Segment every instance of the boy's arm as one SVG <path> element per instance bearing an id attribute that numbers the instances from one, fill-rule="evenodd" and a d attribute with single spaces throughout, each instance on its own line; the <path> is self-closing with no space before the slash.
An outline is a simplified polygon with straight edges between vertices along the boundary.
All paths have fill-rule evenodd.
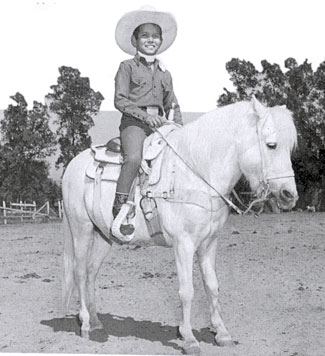
<path id="1" fill-rule="evenodd" d="M 175 103 L 174 112 L 174 121 L 178 124 L 183 125 L 182 115 L 181 113 L 179 103 L 178 105 L 177 100 L 175 96 L 173 97 L 175 97 L 175 101 L 172 102 Z"/>
<path id="2" fill-rule="evenodd" d="M 121 112 L 132 116 L 133 117 L 142 121 L 146 121 L 149 115 L 128 99 L 129 95 L 130 80 L 130 70 L 126 64 L 122 62 L 115 77 L 115 87 L 114 104 L 117 110 Z"/>
<path id="3" fill-rule="evenodd" d="M 173 89 L 172 78 L 170 74 L 169 74 L 166 87 L 164 89 L 164 99 L 163 101 L 164 109 L 168 117 L 169 112 L 172 107 L 172 104 L 175 104 L 174 109 L 174 121 L 179 124 L 183 125 L 182 117 L 179 104 L 178 103 L 176 96 Z"/>

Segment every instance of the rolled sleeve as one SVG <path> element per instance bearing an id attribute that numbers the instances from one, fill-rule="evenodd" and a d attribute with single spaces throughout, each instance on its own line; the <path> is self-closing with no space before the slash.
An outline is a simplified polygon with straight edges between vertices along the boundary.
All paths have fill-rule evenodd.
<path id="1" fill-rule="evenodd" d="M 174 103 L 174 121 L 179 124 L 183 125 L 182 117 L 180 107 L 178 103 L 178 101 L 174 92 L 172 78 L 169 72 L 166 77 L 166 80 L 164 86 L 164 96 L 163 103 L 165 112 L 168 113 L 171 109 Z"/>
<path id="2" fill-rule="evenodd" d="M 183 125 L 183 123 L 181 111 L 179 105 L 177 104 L 174 109 L 174 121 L 178 124 Z"/>

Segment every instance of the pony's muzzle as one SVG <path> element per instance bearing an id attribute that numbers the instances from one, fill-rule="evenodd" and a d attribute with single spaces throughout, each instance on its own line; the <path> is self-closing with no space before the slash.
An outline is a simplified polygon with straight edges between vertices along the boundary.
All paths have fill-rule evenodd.
<path id="1" fill-rule="evenodd" d="M 294 191 L 293 191 L 286 188 L 282 188 L 280 191 L 278 199 L 278 202 L 281 208 L 286 209 L 292 209 L 295 205 L 298 199 L 298 195 L 295 189 Z"/>

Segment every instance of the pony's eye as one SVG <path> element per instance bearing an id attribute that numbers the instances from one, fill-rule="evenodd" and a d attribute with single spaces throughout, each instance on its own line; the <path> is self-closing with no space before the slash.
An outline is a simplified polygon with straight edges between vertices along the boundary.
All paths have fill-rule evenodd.
<path id="1" fill-rule="evenodd" d="M 273 142 L 270 142 L 266 144 L 269 149 L 275 150 L 277 147 L 277 143 Z"/>

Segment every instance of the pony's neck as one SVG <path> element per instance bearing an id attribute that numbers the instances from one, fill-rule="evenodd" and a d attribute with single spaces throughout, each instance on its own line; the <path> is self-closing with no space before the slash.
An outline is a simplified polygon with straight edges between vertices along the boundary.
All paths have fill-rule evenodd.
<path id="1" fill-rule="evenodd" d="M 177 140 L 178 151 L 191 165 L 198 173 L 222 194 L 228 194 L 242 175 L 238 164 L 236 144 L 238 132 L 238 124 L 228 116 L 223 114 L 223 107 L 204 115 L 195 121 L 185 126 L 179 133 Z"/>

